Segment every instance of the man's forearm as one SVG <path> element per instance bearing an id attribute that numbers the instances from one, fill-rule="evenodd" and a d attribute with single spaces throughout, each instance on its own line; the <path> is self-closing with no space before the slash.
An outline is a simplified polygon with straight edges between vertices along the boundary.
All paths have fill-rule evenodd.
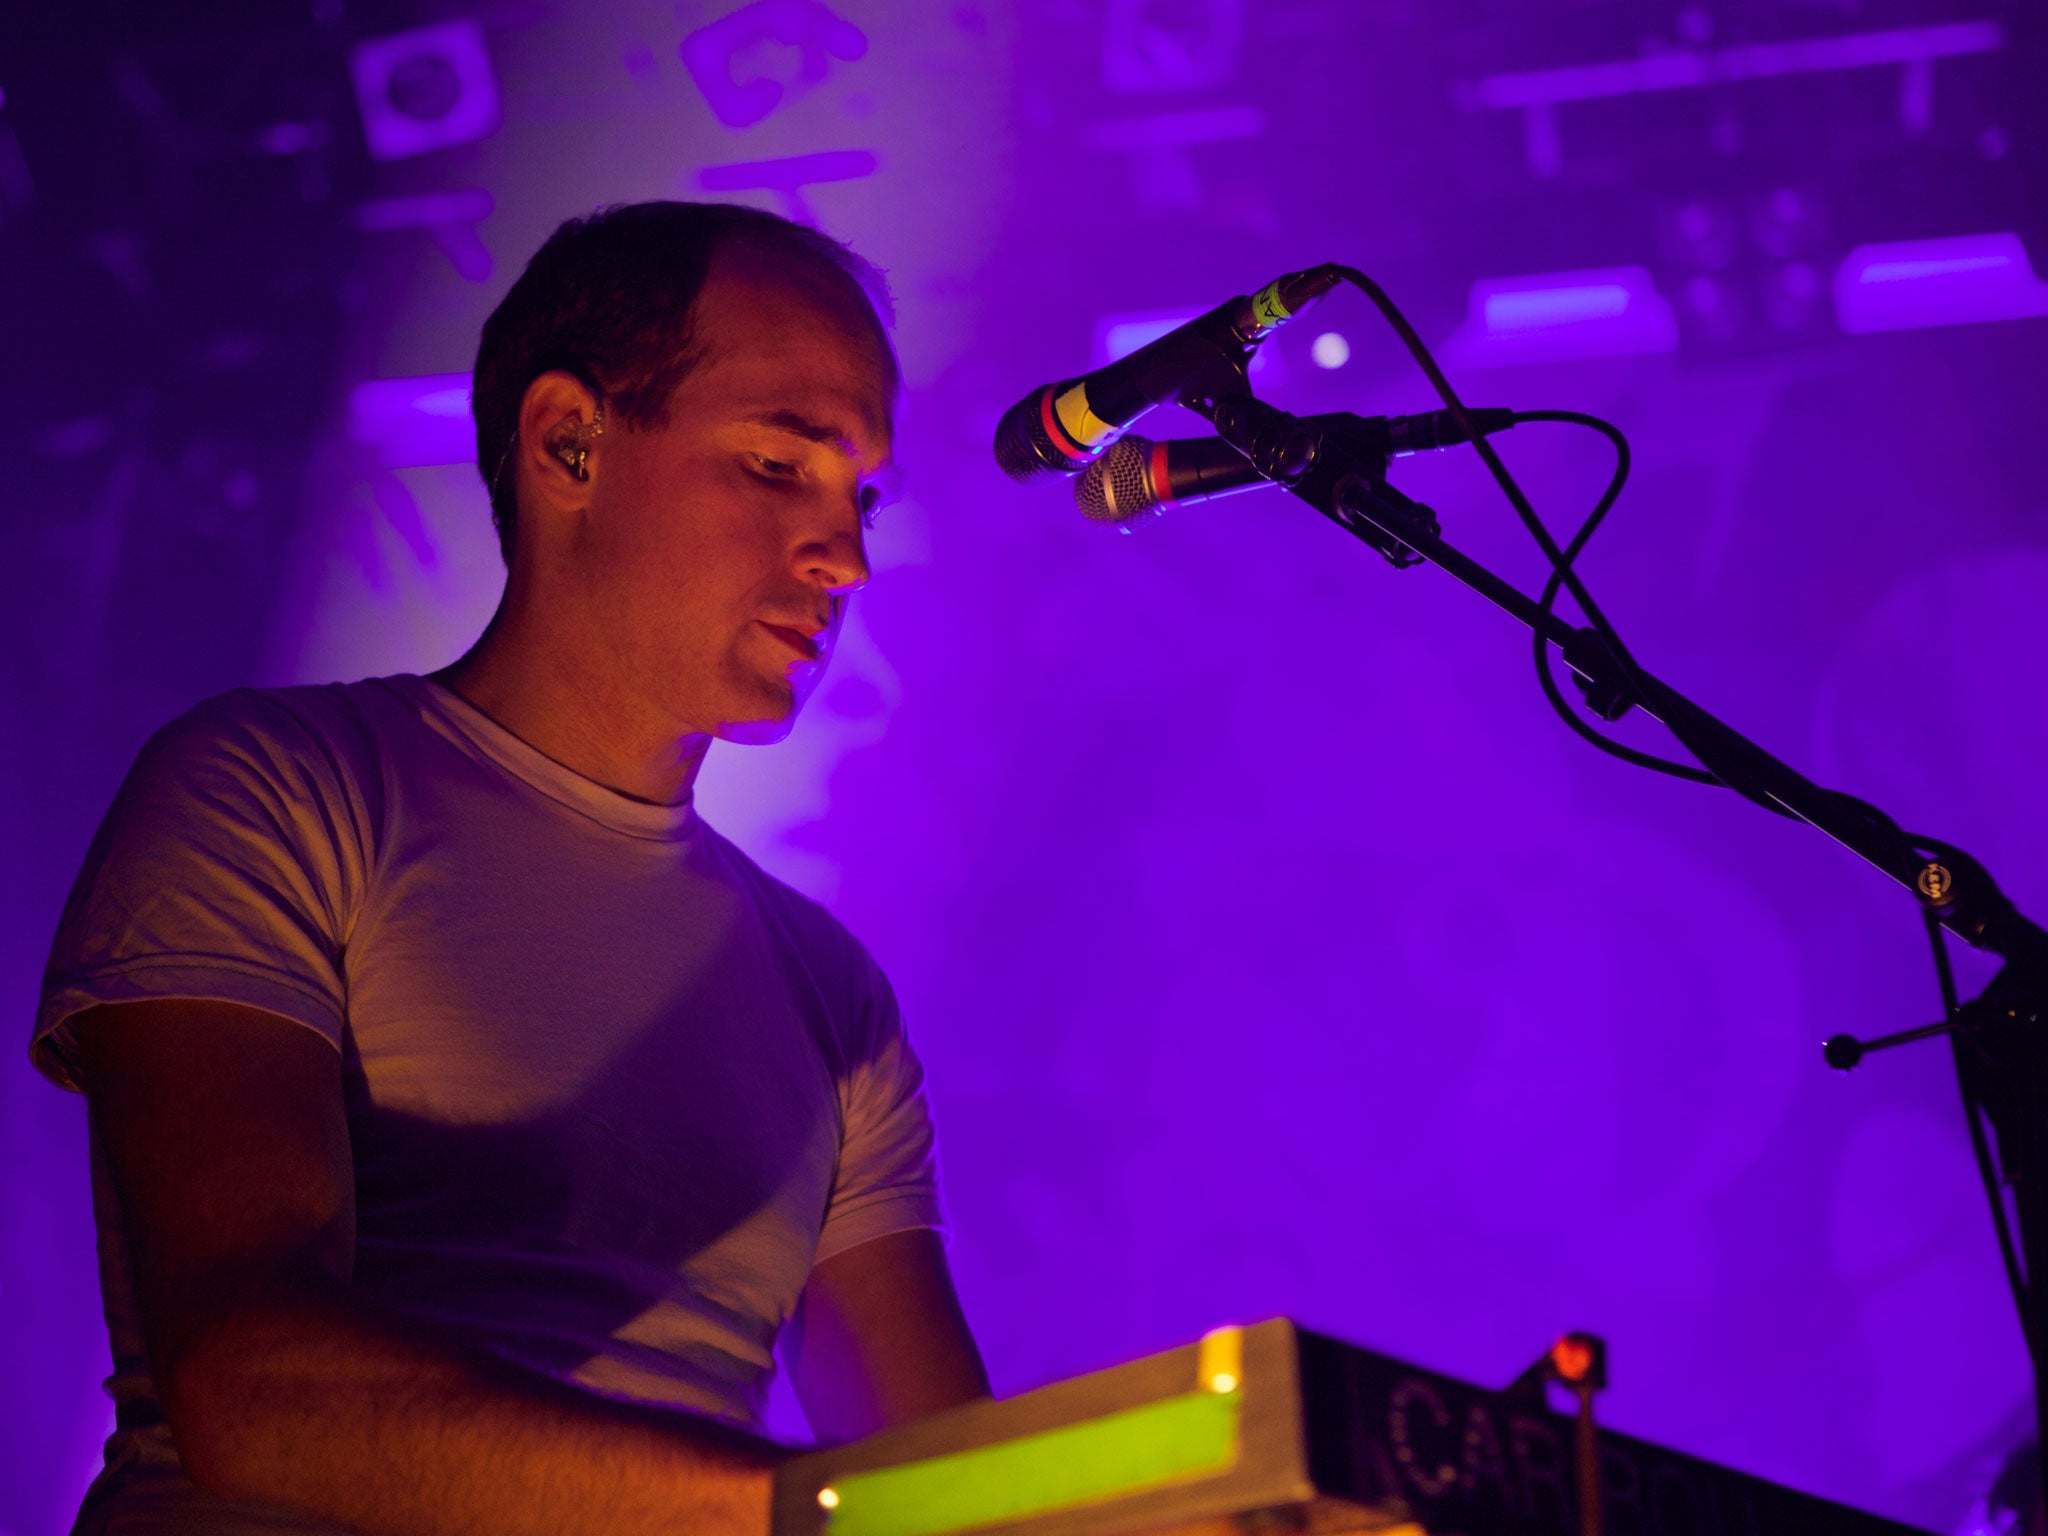
<path id="1" fill-rule="evenodd" d="M 206 1328 L 181 1355 L 164 1384 L 167 1410 L 187 1473 L 200 1487 L 220 1495 L 280 1502 L 373 1536 L 633 1536 L 639 1533 L 766 1536 L 775 1448 L 706 1421 L 615 1404 L 445 1351 L 392 1326 L 339 1284 L 242 1307 Z"/>

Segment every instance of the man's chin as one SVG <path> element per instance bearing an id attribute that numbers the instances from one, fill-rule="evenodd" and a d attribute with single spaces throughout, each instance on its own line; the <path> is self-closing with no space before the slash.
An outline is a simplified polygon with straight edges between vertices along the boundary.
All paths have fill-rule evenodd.
<path id="1" fill-rule="evenodd" d="M 793 708 L 780 717 L 746 721 L 721 723 L 712 733 L 715 739 L 741 745 L 768 745 L 778 743 L 787 737 L 794 725 L 797 711 Z"/>
<path id="2" fill-rule="evenodd" d="M 754 717 L 728 720 L 720 723 L 712 733 L 715 739 L 745 745 L 766 745 L 780 742 L 789 735 L 808 696 L 807 689 L 800 692 L 794 689 L 778 698 L 761 700 L 748 712 Z"/>
<path id="3" fill-rule="evenodd" d="M 789 735 L 800 713 L 813 692 L 823 667 L 792 668 L 794 675 L 786 679 L 778 679 L 751 692 L 755 695 L 742 703 L 743 716 L 723 721 L 710 733 L 715 739 L 745 745 L 767 745 L 782 741 Z"/>

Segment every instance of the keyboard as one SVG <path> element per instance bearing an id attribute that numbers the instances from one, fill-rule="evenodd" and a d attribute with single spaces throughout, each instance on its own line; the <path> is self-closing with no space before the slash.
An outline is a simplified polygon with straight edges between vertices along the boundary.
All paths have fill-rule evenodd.
<path id="1" fill-rule="evenodd" d="M 778 1469 L 774 1536 L 939 1536 L 1000 1531 L 1005 1536 L 1117 1536 L 1121 1533 L 1270 1536 L 1578 1536 L 1572 1419 L 1551 1409 L 1540 1388 L 1494 1392 L 1277 1320 L 1212 1332 L 1198 1342 L 1001 1400 L 980 1401 L 851 1443 L 804 1452 Z M 1599 1431 L 1604 1536 L 1927 1536 L 1907 1527 L 1617 1433 Z"/>

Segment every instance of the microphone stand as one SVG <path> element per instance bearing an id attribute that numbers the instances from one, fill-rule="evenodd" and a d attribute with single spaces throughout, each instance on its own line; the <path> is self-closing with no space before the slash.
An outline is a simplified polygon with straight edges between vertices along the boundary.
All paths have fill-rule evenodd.
<path id="1" fill-rule="evenodd" d="M 1980 1105 L 1996 1137 L 1997 1162 L 2017 1214 L 2023 1271 L 2013 1265 L 2021 1325 L 2032 1358 L 2037 1431 L 2048 1431 L 2048 1283 L 2038 1283 L 2048 1272 L 2048 1038 L 2040 1027 L 2048 1004 L 2048 933 L 2019 913 L 1979 862 L 1959 849 L 1908 835 L 1875 807 L 1814 783 L 1663 682 L 1614 656 L 1596 632 L 1567 622 L 1443 540 L 1436 514 L 1386 483 L 1389 461 L 1367 423 L 1348 413 L 1299 418 L 1253 399 L 1227 371 L 1210 376 L 1215 389 L 1191 389 L 1181 398 L 1268 479 L 1282 485 L 1399 568 L 1428 560 L 1557 645 L 1595 715 L 1612 722 L 1634 707 L 1663 723 L 1724 784 L 1767 809 L 1807 822 L 1914 894 L 1924 916 L 2005 963 L 1982 995 L 1941 1022 L 1866 1041 L 1838 1035 L 1824 1047 L 1829 1064 L 1847 1070 L 1868 1052 L 1946 1033 L 1951 1041 L 1973 1139 L 1981 1147 Z"/>

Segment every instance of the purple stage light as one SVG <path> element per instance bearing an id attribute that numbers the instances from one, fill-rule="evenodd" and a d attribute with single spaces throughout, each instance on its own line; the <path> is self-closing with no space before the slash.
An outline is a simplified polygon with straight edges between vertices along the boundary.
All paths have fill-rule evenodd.
<path id="1" fill-rule="evenodd" d="M 470 407 L 471 379 L 465 372 L 365 381 L 351 389 L 348 408 L 350 441 L 371 449 L 385 468 L 465 463 L 475 455 L 475 440 Z"/>
<path id="2" fill-rule="evenodd" d="M 1628 309 L 1630 291 L 1622 285 L 1611 283 L 1490 293 L 1483 301 L 1482 312 L 1489 333 L 1503 334 L 1552 329 L 1564 325 L 1618 317 Z"/>
<path id="3" fill-rule="evenodd" d="M 1446 344 L 1446 359 L 1457 366 L 1482 367 L 1577 358 L 1668 352 L 1677 348 L 1678 332 L 1671 305 L 1658 293 L 1646 268 L 1618 267 L 1480 280 L 1471 286 L 1466 319 Z"/>
<path id="4" fill-rule="evenodd" d="M 1834 289 L 1838 322 L 1844 331 L 1856 333 L 2048 316 L 2048 286 L 2037 278 L 2018 234 L 2001 232 L 1982 235 L 1864 245 L 1851 251 L 1836 272 Z"/>
<path id="5" fill-rule="evenodd" d="M 1096 323 L 1093 345 L 1094 366 L 1099 366 L 1126 356 L 1194 318 L 1197 312 L 1190 309 L 1104 315 Z"/>

